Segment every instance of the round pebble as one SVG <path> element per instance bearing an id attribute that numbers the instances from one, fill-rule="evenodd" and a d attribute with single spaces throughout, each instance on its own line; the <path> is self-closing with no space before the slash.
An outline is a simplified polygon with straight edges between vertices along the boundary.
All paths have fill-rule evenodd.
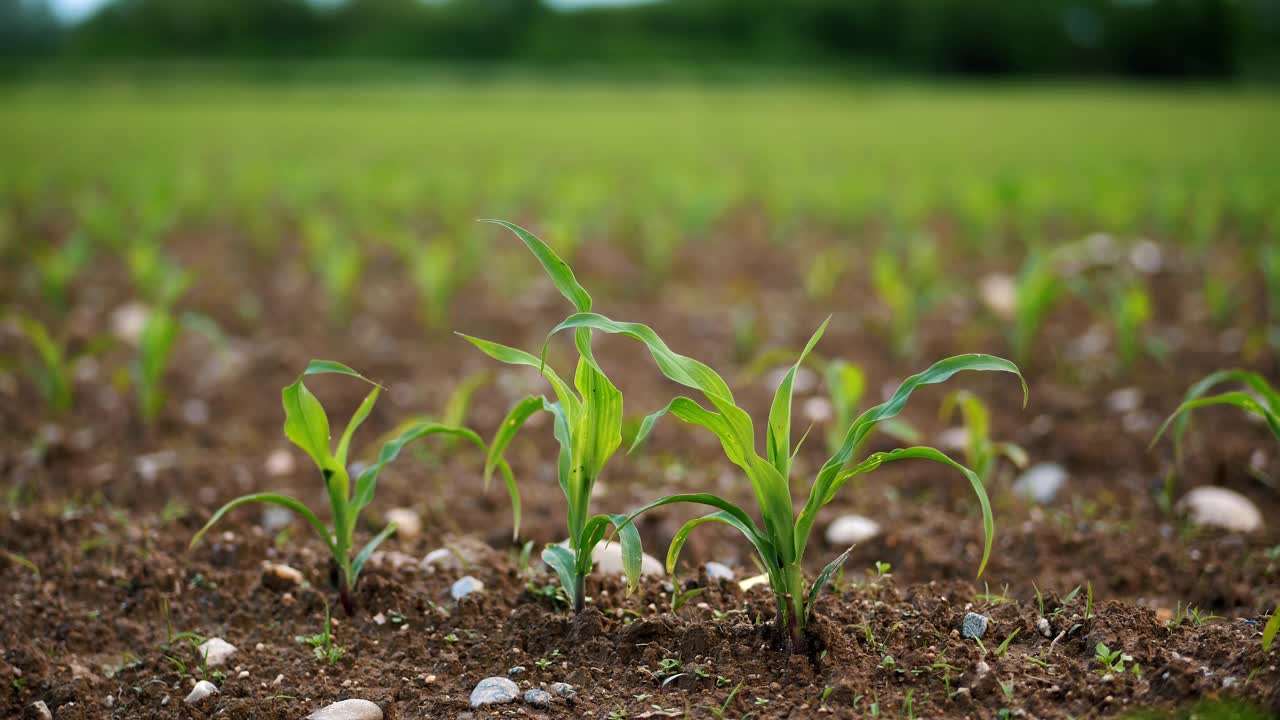
<path id="1" fill-rule="evenodd" d="M 712 561 L 705 564 L 705 570 L 708 580 L 713 581 L 732 581 L 736 578 L 734 571 L 726 565 Z"/>
<path id="2" fill-rule="evenodd" d="M 470 704 L 472 708 L 478 708 L 486 705 L 507 703 L 516 699 L 519 694 L 518 686 L 508 678 L 494 676 L 480 681 L 473 690 L 470 696 Z"/>
<path id="3" fill-rule="evenodd" d="M 1048 504 L 1052 502 L 1065 483 L 1069 476 L 1067 470 L 1062 466 L 1056 463 L 1046 462 L 1033 465 L 1021 474 L 1015 482 L 1013 488 L 1015 493 L 1026 499 L 1039 504 Z"/>
<path id="4" fill-rule="evenodd" d="M 530 706 L 541 709 L 545 709 L 549 707 L 553 701 L 553 696 L 549 693 L 540 689 L 529 689 L 524 695 L 524 701 Z"/>
<path id="5" fill-rule="evenodd" d="M 855 514 L 850 514 L 839 517 L 828 526 L 824 536 L 827 543 L 834 546 L 848 547 L 870 539 L 878 535 L 881 531 L 880 525 L 874 520 Z"/>
<path id="6" fill-rule="evenodd" d="M 557 682 L 550 685 L 549 689 L 551 693 L 562 698 L 568 698 L 573 697 L 576 693 L 576 689 L 570 684 L 562 682 Z"/>
<path id="7" fill-rule="evenodd" d="M 1185 512 L 1192 523 L 1213 526 L 1240 532 L 1255 532 L 1262 529 L 1263 525 L 1262 515 L 1254 503 L 1238 492 L 1225 488 L 1213 486 L 1201 486 L 1190 491 L 1179 502 L 1178 507 Z"/>
<path id="8" fill-rule="evenodd" d="M 306 716 L 306 720 L 383 720 L 383 711 L 378 705 L 370 701 L 362 699 L 348 699 L 328 705 Z"/>
<path id="9" fill-rule="evenodd" d="M 484 587 L 484 583 L 471 576 L 464 576 L 453 583 L 450 589 L 450 594 L 454 600 L 460 600 L 474 593 L 483 591 Z"/>
<path id="10" fill-rule="evenodd" d="M 219 693 L 219 689 L 213 683 L 203 680 L 196 684 L 189 694 L 185 698 L 184 702 L 189 705 L 197 705 L 209 697 Z"/>

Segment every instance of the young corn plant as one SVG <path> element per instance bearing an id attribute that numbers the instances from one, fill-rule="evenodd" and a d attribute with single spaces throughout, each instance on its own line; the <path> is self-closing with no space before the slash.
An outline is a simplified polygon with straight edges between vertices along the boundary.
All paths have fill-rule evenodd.
<path id="1" fill-rule="evenodd" d="M 1152 318 L 1152 305 L 1149 293 L 1141 283 L 1134 282 L 1114 291 L 1111 298 L 1110 310 L 1117 342 L 1117 350 L 1122 368 L 1127 371 L 1132 369 L 1146 347 L 1146 330 Z"/>
<path id="2" fill-rule="evenodd" d="M 1036 339 L 1045 318 L 1063 294 L 1065 287 L 1051 259 L 1032 256 L 1027 259 L 1015 282 L 1014 315 L 1011 331 L 1011 343 L 1015 359 L 1024 364 L 1030 360 Z"/>
<path id="3" fill-rule="evenodd" d="M 138 342 L 137 352 L 130 370 L 139 412 L 144 424 L 153 425 L 168 401 L 163 385 L 164 377 L 169 367 L 177 340 L 183 331 L 194 331 L 205 336 L 221 349 L 225 342 L 225 338 L 215 322 L 207 316 L 190 312 L 178 314 L 168 304 L 154 307 L 149 313 Z"/>
<path id="4" fill-rule="evenodd" d="M 591 514 L 590 505 L 593 485 L 622 441 L 623 396 L 594 361 L 591 329 L 583 328 L 573 334 L 579 358 L 572 388 L 541 358 L 524 351 L 474 337 L 462 336 L 482 351 L 500 362 L 537 368 L 551 385 L 557 401 L 531 395 L 516 404 L 502 422 L 490 445 L 485 470 L 486 483 L 503 461 L 503 452 L 529 417 L 542 410 L 553 416 L 553 433 L 559 445 L 558 481 L 568 503 L 567 523 L 569 532 L 568 547 L 552 544 L 543 549 L 542 559 L 555 570 L 577 613 L 585 606 L 585 581 L 593 566 L 593 552 L 612 526 L 618 531 L 624 569 L 630 590 L 637 587 L 641 564 L 641 546 L 638 531 L 622 514 Z M 516 225 L 494 220 L 516 234 L 534 254 L 555 285 L 581 314 L 591 311 L 592 297 L 579 285 L 568 265 L 539 239 Z M 514 504 L 519 502 L 514 486 L 509 484 Z"/>
<path id="5" fill-rule="evenodd" d="M 944 400 L 939 415 L 944 419 L 949 419 L 958 408 L 964 422 L 966 437 L 965 458 L 967 466 L 975 472 L 985 485 L 989 487 L 998 469 L 999 460 L 1003 457 L 1019 468 L 1025 468 L 1029 460 L 1024 449 L 1013 443 L 992 441 L 990 434 L 990 412 L 985 403 L 976 395 L 966 390 L 951 392 Z"/>
<path id="6" fill-rule="evenodd" d="M 717 511 L 686 523 L 674 536 L 667 555 L 667 569 L 671 573 L 691 530 L 707 522 L 725 523 L 741 532 L 755 549 L 776 599 L 776 626 L 787 633 L 793 653 L 806 651 L 806 628 L 819 592 L 844 562 L 849 550 L 827 565 L 810 586 L 806 583 L 801 563 L 820 509 L 832 501 L 844 483 L 885 463 L 914 458 L 931 460 L 959 470 L 968 480 L 981 505 L 985 540 L 979 575 L 989 559 L 994 527 L 990 504 L 979 476 L 932 447 L 907 447 L 854 459 L 855 450 L 876 426 L 900 413 L 912 393 L 922 386 L 944 382 L 963 370 L 1002 371 L 1018 375 L 1026 398 L 1026 384 L 1014 363 L 988 355 L 962 355 L 942 360 L 921 373 L 907 378 L 888 401 L 864 411 L 846 431 L 842 445 L 824 464 L 811 485 L 807 501 L 798 513 L 792 505 L 790 477 L 795 450 L 791 442 L 792 389 L 795 373 L 822 336 L 827 322 L 818 328 L 776 391 L 767 422 L 765 456 L 756 453 L 754 422 L 737 404 L 723 378 L 703 363 L 671 351 L 652 329 L 641 324 L 616 322 L 597 314 L 579 313 L 566 319 L 551 332 L 590 329 L 629 337 L 645 344 L 661 372 L 673 381 L 699 391 L 715 410 L 709 410 L 688 397 L 676 397 L 664 408 L 645 418 L 635 444 L 642 443 L 660 417 L 668 413 L 713 433 L 719 439 L 727 458 L 741 469 L 750 481 L 763 521 L 762 529 L 743 508 L 710 493 L 675 494 L 650 502 L 631 514 L 631 519 L 650 509 L 673 503 L 703 504 Z"/>
<path id="7" fill-rule="evenodd" d="M 1177 409 L 1162 424 L 1150 444 L 1152 448 L 1172 425 L 1176 458 L 1181 459 L 1183 438 L 1190 424 L 1190 414 L 1192 410 L 1215 405 L 1228 405 L 1237 407 L 1264 420 L 1273 435 L 1280 441 L 1280 392 L 1258 373 L 1239 369 L 1226 369 L 1212 373 L 1190 387 Z M 1238 383 L 1248 390 L 1233 390 L 1213 395 L 1206 395 L 1214 388 L 1225 383 Z"/>
<path id="8" fill-rule="evenodd" d="M 355 534 L 360 514 L 373 500 L 380 472 L 396 458 L 405 446 L 416 440 L 433 435 L 451 436 L 468 440 L 484 450 L 485 446 L 481 438 L 469 429 L 430 422 L 420 422 L 406 428 L 383 446 L 376 461 L 363 470 L 352 485 L 347 462 L 352 436 L 373 409 L 382 388 L 350 368 L 337 362 L 313 360 L 295 382 L 282 390 L 282 399 L 285 415 L 284 432 L 291 442 L 308 454 L 320 471 L 328 493 L 333 527 L 327 527 L 313 510 L 294 498 L 274 492 L 257 493 L 238 497 L 220 507 L 190 541 L 193 548 L 209 530 L 230 511 L 242 505 L 253 503 L 275 504 L 296 512 L 310 524 L 329 549 L 336 572 L 339 598 L 348 616 L 354 613 L 354 590 L 366 561 L 378 546 L 395 531 L 395 523 L 389 524 L 353 555 Z M 320 402 L 302 382 L 305 377 L 320 374 L 340 374 L 360 379 L 374 386 L 349 420 L 335 449 L 331 443 L 329 418 Z M 504 462 L 499 467 L 509 479 L 511 474 Z"/>
<path id="9" fill-rule="evenodd" d="M 12 326 L 25 337 L 35 351 L 40 362 L 29 365 L 29 372 L 45 404 L 54 415 L 62 415 L 72 409 L 74 386 L 73 369 L 75 358 L 70 356 L 64 344 L 55 339 L 44 324 L 34 317 L 16 312 L 12 318 Z"/>

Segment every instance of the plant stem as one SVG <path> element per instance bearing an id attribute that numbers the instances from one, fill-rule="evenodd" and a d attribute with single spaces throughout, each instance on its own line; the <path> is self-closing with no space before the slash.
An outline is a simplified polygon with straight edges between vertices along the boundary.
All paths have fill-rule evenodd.
<path id="1" fill-rule="evenodd" d="M 575 613 L 579 613 L 583 611 L 585 604 L 585 574 L 578 574 L 575 579 L 574 605 Z"/>
<path id="2" fill-rule="evenodd" d="M 788 598 L 790 602 L 790 620 L 788 628 L 790 635 L 792 653 L 802 653 L 804 649 L 805 612 L 804 599 L 804 580 L 803 571 L 798 562 L 794 562 L 784 568 L 784 581 L 786 585 Z"/>

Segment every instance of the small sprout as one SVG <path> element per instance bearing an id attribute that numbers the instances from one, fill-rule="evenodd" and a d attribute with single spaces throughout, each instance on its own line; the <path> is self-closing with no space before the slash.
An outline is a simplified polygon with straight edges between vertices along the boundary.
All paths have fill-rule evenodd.
<path id="1" fill-rule="evenodd" d="M 1100 674 L 1122 674 L 1126 668 L 1126 663 L 1133 662 L 1133 657 L 1118 650 L 1111 650 L 1104 643 L 1100 642 L 1095 646 L 1096 660 L 1103 667 L 1096 671 Z"/>
<path id="2" fill-rule="evenodd" d="M 995 657 L 1002 657 L 1007 651 L 1010 643 L 1018 633 L 1020 629 L 1014 629 L 995 650 Z"/>
<path id="3" fill-rule="evenodd" d="M 1280 631 L 1280 604 L 1277 604 L 1265 626 L 1262 635 L 1262 649 L 1264 653 L 1269 652 L 1275 640 L 1278 631 Z"/>
<path id="4" fill-rule="evenodd" d="M 471 430 L 425 421 L 412 424 L 383 446 L 376 461 L 361 472 L 352 486 L 348 468 L 348 452 L 354 432 L 370 414 L 382 388 L 345 365 L 330 361 L 312 361 L 300 377 L 281 392 L 286 417 L 284 431 L 289 440 L 307 453 L 319 469 L 327 490 L 333 519 L 333 529 L 328 528 L 311 509 L 292 497 L 270 492 L 241 496 L 222 506 L 196 534 L 189 545 L 194 548 L 209 529 L 231 510 L 248 503 L 266 503 L 280 505 L 295 512 L 308 522 L 325 543 L 338 570 L 338 589 L 341 602 L 348 615 L 354 612 L 353 592 L 365 563 L 377 547 L 395 531 L 395 524 L 389 524 L 353 556 L 354 536 L 360 514 L 373 500 L 379 475 L 386 466 L 397 458 L 403 447 L 416 440 L 433 435 L 444 435 L 465 439 L 484 449 L 484 442 Z M 331 450 L 330 423 L 324 408 L 303 382 L 303 378 L 319 374 L 339 374 L 357 378 L 375 386 L 350 419 L 336 448 Z"/>
<path id="5" fill-rule="evenodd" d="M 966 463 L 988 487 L 995 479 L 1000 459 L 1004 458 L 1018 468 L 1025 468 L 1028 463 L 1027 453 L 1018 445 L 1006 442 L 993 442 L 990 436 L 990 410 L 978 396 L 966 390 L 959 390 L 946 395 L 940 410 L 940 416 L 944 419 L 950 418 L 958 408 L 963 419 L 967 438 L 965 452 Z"/>
<path id="6" fill-rule="evenodd" d="M 1213 372 L 1190 387 L 1179 406 L 1160 426 L 1151 442 L 1152 448 L 1172 423 L 1174 437 L 1175 457 L 1181 459 L 1183 437 L 1189 426 L 1191 410 L 1214 405 L 1229 405 L 1237 407 L 1264 420 L 1275 438 L 1280 441 L 1280 392 L 1258 373 L 1237 369 L 1230 369 Z M 1248 390 L 1227 391 L 1216 395 L 1205 396 L 1215 386 L 1228 382 L 1243 384 Z"/>
<path id="7" fill-rule="evenodd" d="M 333 640 L 331 629 L 331 616 L 329 607 L 326 603 L 324 624 L 320 633 L 308 636 L 297 636 L 295 640 L 312 646 L 315 657 L 319 660 L 325 661 L 331 667 L 337 664 L 346 651 Z"/>
<path id="8" fill-rule="evenodd" d="M 672 604 L 672 613 L 678 612 L 689 600 L 698 596 L 706 591 L 707 587 L 697 587 L 678 593 L 673 597 Z"/>

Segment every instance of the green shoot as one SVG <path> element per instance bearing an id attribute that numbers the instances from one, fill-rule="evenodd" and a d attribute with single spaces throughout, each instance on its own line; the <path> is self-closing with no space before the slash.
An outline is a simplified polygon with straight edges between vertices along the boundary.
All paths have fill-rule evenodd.
<path id="1" fill-rule="evenodd" d="M 1264 627 L 1262 638 L 1262 649 L 1264 653 L 1269 652 L 1275 640 L 1278 631 L 1280 631 L 1280 603 L 1278 603 L 1271 616 Z"/>
<path id="2" fill-rule="evenodd" d="M 644 343 L 663 375 L 676 382 L 699 391 L 715 411 L 708 410 L 688 397 L 677 397 L 663 409 L 647 417 L 637 437 L 637 445 L 645 439 L 659 418 L 668 413 L 711 432 L 719 439 L 727 458 L 741 469 L 751 483 L 765 527 L 761 528 L 747 511 L 715 495 L 704 493 L 676 494 L 648 503 L 631 516 L 671 503 L 691 503 L 711 506 L 718 511 L 688 522 L 676 534 L 668 551 L 667 570 L 673 573 L 679 553 L 692 529 L 707 522 L 725 523 L 741 532 L 754 548 L 775 595 L 777 628 L 788 632 L 793 652 L 804 652 L 806 627 L 819 593 L 848 556 L 847 551 L 830 563 L 807 589 L 801 562 L 819 511 L 834 499 L 837 492 L 851 478 L 872 471 L 887 462 L 909 459 L 925 459 L 947 465 L 966 476 L 982 507 L 985 542 L 979 573 L 986 567 L 994 531 L 994 522 L 985 490 L 977 475 L 932 447 L 912 447 L 871 454 L 850 466 L 855 449 L 878 424 L 899 414 L 916 388 L 943 382 L 964 370 L 1002 371 L 1021 376 L 1013 362 L 986 355 L 963 355 L 940 361 L 925 371 L 906 379 L 889 400 L 866 411 L 848 428 L 843 445 L 824 465 L 810 487 L 809 499 L 797 513 L 792 504 L 790 477 L 794 450 L 791 440 L 792 387 L 796 371 L 824 334 L 826 322 L 814 334 L 777 389 L 767 423 L 767 451 L 764 457 L 756 453 L 754 422 L 735 402 L 732 393 L 720 375 L 705 364 L 671 351 L 652 329 L 639 323 L 622 323 L 585 311 L 565 319 L 551 334 L 572 329 L 579 335 L 587 329 L 625 336 Z M 584 355 L 584 360 L 595 368 L 594 356 Z"/>
<path id="3" fill-rule="evenodd" d="M 329 607 L 326 602 L 325 611 L 325 620 L 321 632 L 311 636 L 296 636 L 295 640 L 300 643 L 312 645 L 314 656 L 319 660 L 325 661 L 331 667 L 335 665 L 345 653 L 345 649 L 334 641 L 331 631 L 331 616 Z"/>
<path id="4" fill-rule="evenodd" d="M 181 330 L 196 331 L 204 335 L 220 346 L 224 343 L 224 338 L 214 321 L 206 316 L 193 313 L 176 314 L 166 305 L 151 309 L 139 340 L 131 375 L 141 417 L 147 425 L 154 423 L 163 409 L 167 399 L 163 389 L 163 380 L 168 369 L 175 345 Z"/>
<path id="5" fill-rule="evenodd" d="M 69 357 L 63 345 L 54 339 L 44 324 L 35 318 L 24 314 L 14 313 L 13 325 L 30 343 L 39 358 L 39 364 L 31 366 L 29 373 L 32 377 L 46 406 L 56 415 L 62 415 L 69 411 L 73 403 L 73 358 Z"/>
<path id="6" fill-rule="evenodd" d="M 592 487 L 622 440 L 623 396 L 594 361 L 591 330 L 583 327 L 573 334 L 579 358 L 572 388 L 541 358 L 524 351 L 474 337 L 462 335 L 488 356 L 506 363 L 536 368 L 551 384 L 557 402 L 533 395 L 517 403 L 503 420 L 490 446 L 485 471 L 486 483 L 502 461 L 504 451 L 527 419 L 540 410 L 553 415 L 553 433 L 559 445 L 558 480 L 567 501 L 568 546 L 548 545 L 541 554 L 544 561 L 555 570 L 577 613 L 585 607 L 585 580 L 593 567 L 593 552 L 611 527 L 618 529 L 629 592 L 638 587 L 642 554 L 638 530 L 622 515 L 590 514 Z M 580 313 L 590 313 L 592 299 L 578 283 L 568 265 L 537 237 L 514 225 L 500 221 L 492 221 L 511 230 L 527 245 L 557 288 Z M 514 504 L 519 498 L 513 481 L 508 483 Z"/>
<path id="7" fill-rule="evenodd" d="M 51 245 L 35 253 L 34 263 L 39 279 L 41 290 L 47 303 L 59 312 L 65 311 L 69 303 L 70 289 L 80 272 L 93 257 L 93 244 L 88 235 L 82 232 L 76 232 L 59 246 Z"/>
<path id="8" fill-rule="evenodd" d="M 1160 426 L 1149 447 L 1153 447 L 1172 423 L 1174 435 L 1175 455 L 1180 461 L 1183 436 L 1189 426 L 1191 410 L 1214 405 L 1229 405 L 1234 406 L 1263 419 L 1276 439 L 1280 441 L 1280 392 L 1258 373 L 1239 369 L 1228 369 L 1213 372 L 1189 388 L 1180 405 Z M 1248 390 L 1227 391 L 1216 395 L 1206 395 L 1213 387 L 1228 382 L 1243 384 Z"/>
<path id="9" fill-rule="evenodd" d="M 1145 287 L 1136 281 L 1114 292 L 1111 301 L 1111 315 L 1117 342 L 1117 350 L 1122 368 L 1126 370 L 1132 369 L 1144 347 L 1146 327 L 1149 323 L 1153 313 L 1151 299 Z"/>
<path id="10" fill-rule="evenodd" d="M 409 427 L 383 446 L 376 461 L 359 474 L 353 486 L 348 472 L 348 453 L 354 432 L 371 413 L 382 388 L 350 368 L 337 362 L 313 360 L 295 382 L 282 390 L 282 401 L 286 417 L 284 431 L 289 440 L 308 454 L 320 471 L 327 490 L 333 522 L 332 530 L 326 526 L 311 509 L 292 497 L 269 492 L 241 496 L 223 505 L 193 537 L 189 546 L 194 547 L 208 530 L 232 509 L 250 503 L 277 504 L 295 512 L 306 520 L 325 543 L 338 570 L 338 590 L 341 603 L 348 616 L 354 613 L 353 593 L 364 565 L 377 546 L 395 531 L 394 523 L 387 526 L 353 555 L 355 532 L 360 514 L 373 500 L 379 475 L 386 466 L 397 458 L 403 447 L 416 440 L 433 435 L 451 436 L 468 440 L 483 450 L 486 445 L 472 430 L 430 422 L 420 422 Z M 374 386 L 350 419 L 336 447 L 331 446 L 330 421 L 321 403 L 302 382 L 304 377 L 320 374 L 340 374 L 360 379 Z M 509 477 L 509 470 L 503 462 L 500 467 Z"/>
<path id="11" fill-rule="evenodd" d="M 1032 256 L 1026 260 L 1016 279 L 1014 317 L 1011 342 L 1015 359 L 1021 364 L 1031 362 L 1031 356 L 1040 328 L 1049 312 L 1061 297 L 1065 286 L 1050 259 Z"/>
<path id="12" fill-rule="evenodd" d="M 965 389 L 949 393 L 944 400 L 939 415 L 945 419 L 949 418 L 958 407 L 963 418 L 967 437 L 965 452 L 967 465 L 980 477 L 988 487 L 994 478 L 999 459 L 1003 456 L 1019 468 L 1025 468 L 1029 461 L 1025 450 L 1013 443 L 993 442 L 990 437 L 990 411 L 980 398 Z"/>
<path id="13" fill-rule="evenodd" d="M 1102 667 L 1096 671 L 1100 674 L 1119 674 L 1125 672 L 1126 664 L 1133 661 L 1133 657 L 1118 650 L 1111 650 L 1104 643 L 1100 642 L 1095 646 L 1095 659 Z"/>

